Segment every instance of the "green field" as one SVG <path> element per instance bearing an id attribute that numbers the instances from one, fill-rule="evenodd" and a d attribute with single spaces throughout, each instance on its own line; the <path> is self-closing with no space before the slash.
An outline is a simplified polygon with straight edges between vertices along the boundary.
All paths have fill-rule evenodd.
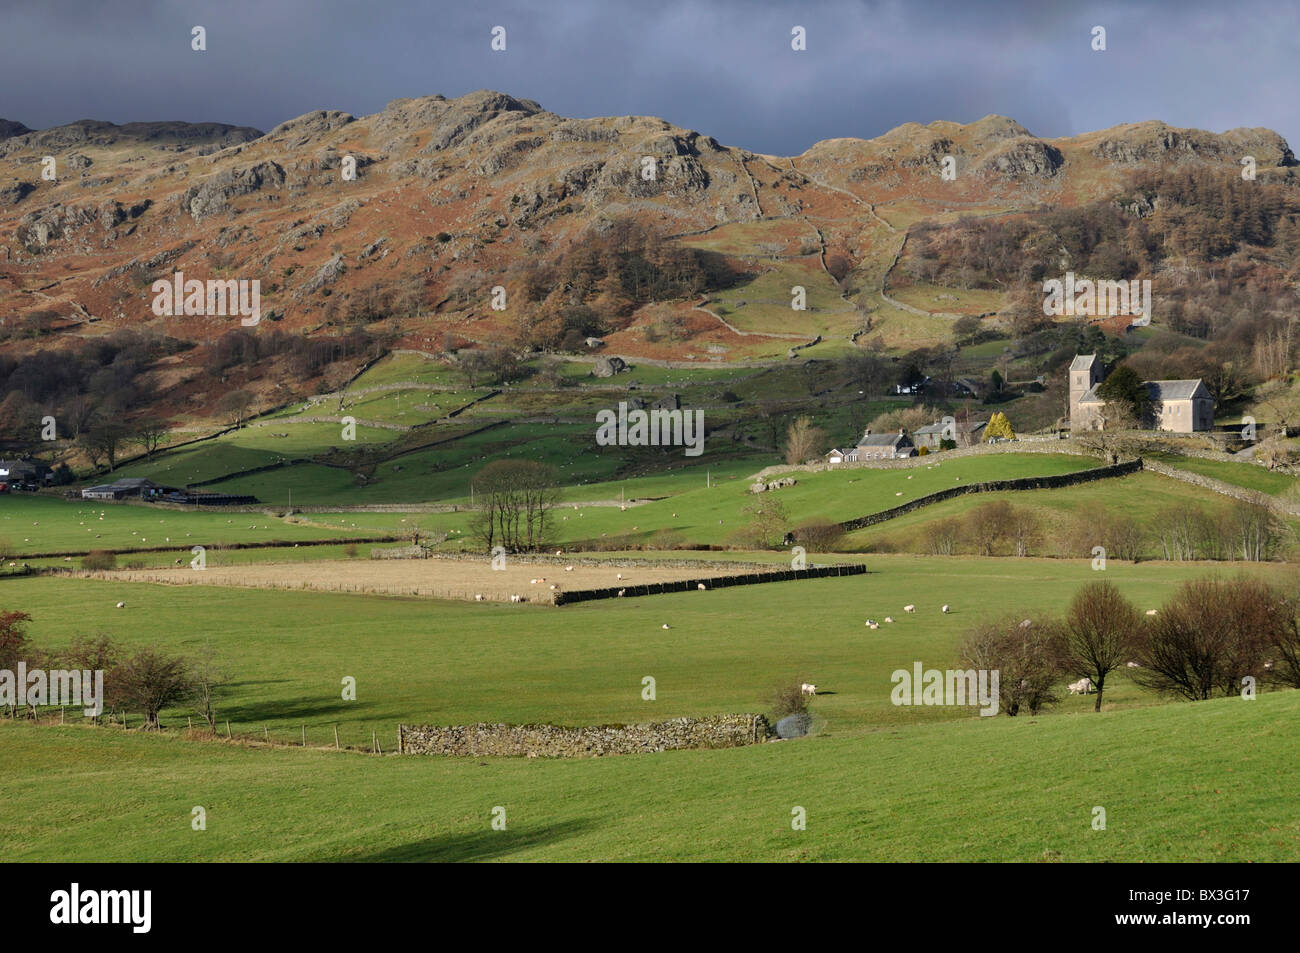
<path id="1" fill-rule="evenodd" d="M 1277 471 L 1272 471 L 1251 462 L 1232 462 L 1162 453 L 1151 455 L 1156 459 L 1173 467 L 1267 494 L 1280 495 L 1292 490 L 1300 484 L 1296 477 Z"/>

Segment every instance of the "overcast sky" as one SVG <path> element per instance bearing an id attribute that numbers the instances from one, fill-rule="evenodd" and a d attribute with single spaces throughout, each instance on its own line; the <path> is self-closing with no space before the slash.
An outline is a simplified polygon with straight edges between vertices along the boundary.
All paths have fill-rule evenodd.
<path id="1" fill-rule="evenodd" d="M 565 116 L 650 114 L 708 134 L 726 144 L 775 154 L 797 154 L 819 139 L 846 136 L 872 137 L 906 121 L 972 121 L 992 112 L 1009 116 L 1046 138 L 1149 119 L 1220 132 L 1238 126 L 1270 126 L 1296 146 L 1300 135 L 1300 3 L 1180 0 L 1068 3 L 1062 0 L 931 2 L 728 0 L 533 0 L 527 2 L 415 0 L 0 0 L 0 115 L 38 129 L 78 119 L 218 121 L 267 129 L 312 109 L 335 108 L 363 116 L 395 98 L 491 88 L 529 99 Z M 207 28 L 207 52 L 189 48 L 194 24 Z M 807 51 L 791 50 L 791 28 L 806 27 Z M 506 27 L 506 51 L 491 51 L 491 29 Z M 1092 27 L 1106 27 L 1106 51 L 1092 51 Z"/>

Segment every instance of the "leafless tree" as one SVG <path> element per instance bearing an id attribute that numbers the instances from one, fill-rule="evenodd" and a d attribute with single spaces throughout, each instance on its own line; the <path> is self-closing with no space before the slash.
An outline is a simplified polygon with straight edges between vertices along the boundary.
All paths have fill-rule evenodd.
<path id="1" fill-rule="evenodd" d="M 1112 582 L 1100 581 L 1086 585 L 1077 591 L 1067 611 L 1062 629 L 1063 639 L 1063 658 L 1068 671 L 1091 680 L 1097 691 L 1095 711 L 1100 712 L 1107 675 L 1132 659 L 1143 618 Z"/>

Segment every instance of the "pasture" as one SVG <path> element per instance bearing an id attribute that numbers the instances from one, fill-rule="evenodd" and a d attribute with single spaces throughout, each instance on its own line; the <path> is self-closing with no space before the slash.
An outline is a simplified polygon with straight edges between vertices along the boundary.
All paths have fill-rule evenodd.
<path id="1" fill-rule="evenodd" d="M 553 604 L 556 592 L 631 586 L 732 574 L 726 568 L 710 568 L 708 564 L 632 567 L 621 564 L 594 565 L 587 559 L 567 567 L 554 562 L 537 562 L 512 557 L 504 558 L 500 568 L 493 568 L 491 556 L 480 559 L 386 559 L 334 562 L 264 562 L 254 565 L 217 566 L 198 571 L 190 567 L 98 573 L 95 578 L 176 585 L 203 585 L 244 588 L 289 589 L 405 595 L 464 600 Z"/>
<path id="2" fill-rule="evenodd" d="M 919 724 L 855 736 L 834 735 L 728 750 L 671 752 L 576 761 L 370 756 L 295 748 L 260 749 L 76 726 L 46 728 L 0 721 L 6 767 L 0 788 L 0 839 L 10 860 L 51 861 L 72 857 L 100 861 L 903 861 L 1154 862 L 1187 861 L 1290 862 L 1300 853 L 1300 821 L 1292 794 L 1300 784 L 1300 692 L 1265 694 L 1252 703 L 1231 699 L 1105 713 Z M 207 810 L 207 831 L 190 830 L 192 806 Z M 507 830 L 490 829 L 494 807 L 506 809 Z M 1095 805 L 1108 812 L 1105 831 L 1091 829 Z M 791 830 L 794 808 L 807 811 L 807 830 Z"/>

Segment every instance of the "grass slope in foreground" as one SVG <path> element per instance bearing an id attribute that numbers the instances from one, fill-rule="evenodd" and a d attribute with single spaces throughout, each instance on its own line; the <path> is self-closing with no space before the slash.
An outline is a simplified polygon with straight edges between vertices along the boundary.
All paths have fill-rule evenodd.
<path id="1" fill-rule="evenodd" d="M 378 757 L 294 749 L 257 750 L 85 728 L 0 724 L 5 770 L 0 790 L 0 839 L 10 860 L 175 861 L 197 860 L 396 861 L 509 860 L 684 860 L 1293 861 L 1300 853 L 1300 814 L 1293 793 L 1300 784 L 1300 692 L 1281 692 L 1248 703 L 1236 698 L 1093 715 L 980 719 L 905 727 L 852 738 L 820 737 L 748 748 L 566 761 Z M 191 831 L 190 811 L 197 804 L 207 811 L 207 831 Z M 791 830 L 792 807 L 807 809 L 807 831 Z M 490 812 L 505 807 L 508 830 L 491 831 Z M 1106 808 L 1107 830 L 1091 830 L 1093 807 Z"/>

